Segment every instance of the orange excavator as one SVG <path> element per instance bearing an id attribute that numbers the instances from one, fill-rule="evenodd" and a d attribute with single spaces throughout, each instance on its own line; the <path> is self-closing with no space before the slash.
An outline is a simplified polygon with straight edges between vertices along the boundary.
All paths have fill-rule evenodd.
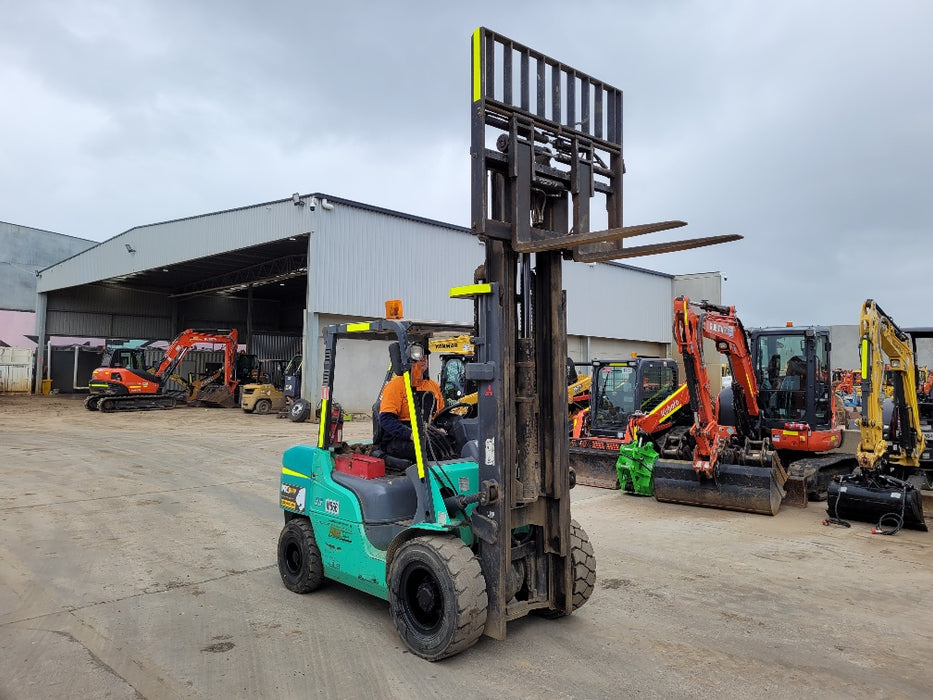
<path id="1" fill-rule="evenodd" d="M 786 497 L 788 502 L 805 507 L 808 497 L 823 500 L 834 475 L 850 473 L 856 465 L 854 456 L 840 453 L 843 427 L 836 422 L 835 405 L 829 373 L 829 330 L 821 327 L 792 327 L 746 332 L 733 307 L 679 297 L 674 300 L 674 338 L 683 357 L 694 423 L 681 445 L 668 441 L 653 470 L 654 494 L 657 500 L 775 515 Z M 714 398 L 702 353 L 702 338 L 713 339 L 717 350 L 727 357 L 733 378 L 731 388 Z"/>
<path id="2" fill-rule="evenodd" d="M 185 400 L 228 406 L 235 406 L 235 391 L 238 383 L 236 371 L 238 339 L 237 330 L 200 330 L 188 329 L 179 334 L 169 345 L 158 366 L 151 372 L 145 368 L 142 350 L 122 348 L 115 351 L 108 366 L 95 369 L 89 382 L 90 394 L 85 401 L 85 407 L 92 411 L 108 412 L 174 408 L 179 398 L 165 390 L 169 379 L 180 381 L 187 389 Z M 173 374 L 188 352 L 199 344 L 224 345 L 224 367 L 213 369 L 207 377 L 184 380 Z"/>

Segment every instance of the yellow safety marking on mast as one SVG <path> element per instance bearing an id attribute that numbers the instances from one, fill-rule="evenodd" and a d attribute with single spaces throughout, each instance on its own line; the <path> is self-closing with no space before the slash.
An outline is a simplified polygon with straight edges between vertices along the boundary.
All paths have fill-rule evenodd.
<path id="1" fill-rule="evenodd" d="M 449 294 L 451 298 L 470 296 L 482 294 L 487 294 L 491 293 L 491 285 L 488 283 L 484 283 L 480 284 L 475 284 L 456 287 L 451 288 Z"/>
<path id="2" fill-rule="evenodd" d="M 327 412 L 328 398 L 322 398 L 321 409 L 319 423 L 319 430 L 318 447 L 322 449 L 325 447 L 324 441 L 325 433 L 325 427 Z"/>
<path id="3" fill-rule="evenodd" d="M 413 440 L 419 479 L 424 479 L 425 473 L 423 457 L 421 450 L 420 435 L 416 410 L 415 407 L 413 391 L 410 379 L 410 374 L 407 370 L 403 375 L 405 387 Z"/>
<path id="4" fill-rule="evenodd" d="M 481 71 L 482 67 L 481 56 L 481 28 L 474 29 L 472 40 L 473 52 L 473 102 L 480 100 L 482 96 L 482 80 Z"/>

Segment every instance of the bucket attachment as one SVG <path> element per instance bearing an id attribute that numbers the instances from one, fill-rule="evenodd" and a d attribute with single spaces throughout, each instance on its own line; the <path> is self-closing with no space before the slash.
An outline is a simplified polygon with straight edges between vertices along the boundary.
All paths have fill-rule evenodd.
<path id="1" fill-rule="evenodd" d="M 713 478 L 703 476 L 694 470 L 692 462 L 677 460 L 658 460 L 653 468 L 655 498 L 659 501 L 726 509 L 776 516 L 785 493 L 779 481 L 779 469 L 771 467 L 739 465 L 719 462 Z"/>
<path id="2" fill-rule="evenodd" d="M 838 477 L 829 484 L 827 499 L 827 514 L 834 518 L 855 520 L 861 522 L 880 523 L 882 516 L 897 516 L 902 519 L 902 527 L 924 531 L 928 530 L 923 513 L 921 492 L 909 483 L 889 476 L 877 474 L 870 476 L 859 474 L 851 474 Z"/>
<path id="3" fill-rule="evenodd" d="M 807 483 L 806 479 L 800 476 L 789 476 L 784 484 L 785 495 L 783 501 L 783 505 L 805 508 L 808 503 Z"/>
<path id="4" fill-rule="evenodd" d="M 576 484 L 611 489 L 616 489 L 620 488 L 616 466 L 616 461 L 618 457 L 618 443 L 616 442 L 597 447 L 583 447 L 570 445 L 569 454 L 569 466 L 575 471 Z M 587 438 L 586 442 L 590 444 L 601 442 Z"/>
<path id="5" fill-rule="evenodd" d="M 641 495 L 649 496 L 653 495 L 653 467 L 659 455 L 650 442 L 643 445 L 635 443 L 621 445 L 616 465 L 619 483 L 625 492 Z"/>
<path id="6" fill-rule="evenodd" d="M 223 384 L 210 384 L 201 387 L 196 396 L 193 402 L 203 405 L 208 405 L 217 406 L 225 408 L 231 408 L 235 406 L 234 394 Z"/>

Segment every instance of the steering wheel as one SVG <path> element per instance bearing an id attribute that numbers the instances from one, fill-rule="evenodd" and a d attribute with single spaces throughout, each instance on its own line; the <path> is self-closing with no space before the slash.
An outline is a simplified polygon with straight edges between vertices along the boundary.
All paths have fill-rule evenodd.
<path id="1" fill-rule="evenodd" d="M 470 416 L 475 410 L 475 404 L 469 404 L 461 402 L 456 402 L 448 404 L 436 414 L 432 421 L 432 425 L 445 429 L 449 428 L 449 423 L 455 418 L 465 418 Z"/>

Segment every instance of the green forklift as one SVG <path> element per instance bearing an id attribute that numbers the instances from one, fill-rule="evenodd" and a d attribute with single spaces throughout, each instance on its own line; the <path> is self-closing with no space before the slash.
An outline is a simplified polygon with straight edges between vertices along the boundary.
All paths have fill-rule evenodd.
<path id="1" fill-rule="evenodd" d="M 285 520 L 278 544 L 278 567 L 285 586 L 296 593 L 308 593 L 334 580 L 386 600 L 400 636 L 410 651 L 432 661 L 465 651 L 483 635 L 504 640 L 508 622 L 534 613 L 551 619 L 571 614 L 589 599 L 595 584 L 595 555 L 585 532 L 571 517 L 566 370 L 566 301 L 562 286 L 563 259 L 590 262 L 684 249 L 737 239 L 733 235 L 625 248 L 623 238 L 682 226 L 683 221 L 622 227 L 621 91 L 482 27 L 472 38 L 472 231 L 485 245 L 485 259 L 470 284 L 450 290 L 453 298 L 472 300 L 474 360 L 465 365 L 466 379 L 477 384 L 476 417 L 457 417 L 452 404 L 430 422 L 417 412 L 409 373 L 428 329 L 396 317 L 330 327 L 325 332 L 320 426 L 316 446 L 295 446 L 284 453 L 279 497 Z M 348 445 L 341 441 L 339 390 L 334 384 L 338 340 L 353 337 L 388 342 L 392 372 L 405 378 L 416 458 L 410 465 L 379 454 L 374 444 Z M 597 193 L 605 196 L 609 230 L 589 231 L 590 199 Z M 570 85 L 565 95 L 549 86 Z"/>

